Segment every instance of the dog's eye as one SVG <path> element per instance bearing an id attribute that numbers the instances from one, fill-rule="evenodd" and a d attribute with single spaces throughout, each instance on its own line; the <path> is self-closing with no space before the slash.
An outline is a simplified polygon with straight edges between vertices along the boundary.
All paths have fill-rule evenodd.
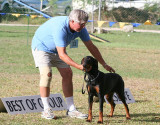
<path id="1" fill-rule="evenodd" d="M 88 69 L 89 67 L 90 69 L 90 65 L 85 65 L 84 67 Z"/>

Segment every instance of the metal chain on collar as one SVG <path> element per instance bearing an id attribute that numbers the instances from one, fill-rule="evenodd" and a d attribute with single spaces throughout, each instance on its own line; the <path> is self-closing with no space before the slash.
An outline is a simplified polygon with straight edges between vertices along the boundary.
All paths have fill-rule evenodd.
<path id="1" fill-rule="evenodd" d="M 87 74 L 85 72 L 84 75 L 84 79 L 82 87 L 82 94 L 85 94 L 84 85 L 84 81 L 90 84 L 92 83 L 90 82 L 92 82 L 98 78 L 100 72 L 98 72 L 98 75 L 93 79 L 86 79 Z M 85 87 L 85 89 L 86 89 L 86 88 Z"/>
<path id="2" fill-rule="evenodd" d="M 98 74 L 95 78 L 90 80 L 91 82 L 97 79 L 99 75 L 99 71 Z"/>

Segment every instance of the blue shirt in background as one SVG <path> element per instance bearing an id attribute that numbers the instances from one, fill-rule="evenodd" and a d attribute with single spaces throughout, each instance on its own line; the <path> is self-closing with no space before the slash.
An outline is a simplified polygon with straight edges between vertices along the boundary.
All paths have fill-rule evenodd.
<path id="1" fill-rule="evenodd" d="M 66 16 L 57 16 L 59 17 L 54 17 L 50 19 L 40 26 L 35 33 L 35 34 L 32 40 L 32 49 L 35 50 L 35 49 L 51 53 L 57 53 L 56 45 L 58 47 L 67 47 L 70 43 L 73 40 L 78 37 L 80 37 L 82 41 L 86 42 L 90 40 L 89 34 L 86 29 L 87 28 L 83 28 L 80 32 L 76 32 L 72 33 L 70 30 L 69 25 L 69 18 Z"/>

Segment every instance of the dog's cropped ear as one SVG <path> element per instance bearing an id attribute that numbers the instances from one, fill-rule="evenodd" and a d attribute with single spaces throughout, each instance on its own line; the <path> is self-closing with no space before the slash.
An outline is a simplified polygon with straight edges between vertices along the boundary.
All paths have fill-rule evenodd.
<path id="1" fill-rule="evenodd" d="M 81 61 L 81 64 L 85 63 L 84 62 L 84 57 Z"/>

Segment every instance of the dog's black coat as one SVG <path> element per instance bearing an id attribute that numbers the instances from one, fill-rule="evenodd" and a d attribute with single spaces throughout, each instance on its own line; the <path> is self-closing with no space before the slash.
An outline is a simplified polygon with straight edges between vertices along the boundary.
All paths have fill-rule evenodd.
<path id="1" fill-rule="evenodd" d="M 85 77 L 84 78 L 87 84 L 87 88 L 89 97 L 88 99 L 89 103 L 89 110 L 88 119 L 87 121 L 91 122 L 92 118 L 92 111 L 93 96 L 97 96 L 99 97 L 100 109 L 99 119 L 98 123 L 102 123 L 103 121 L 103 104 L 104 96 L 106 96 L 106 98 L 111 105 L 111 112 L 109 116 L 112 117 L 115 106 L 115 104 L 113 100 L 113 94 L 116 93 L 118 93 L 117 94 L 123 103 L 125 107 L 126 111 L 126 118 L 129 119 L 130 119 L 129 110 L 125 100 L 124 91 L 124 82 L 121 76 L 115 73 L 104 73 L 98 70 L 98 61 L 92 57 L 90 56 L 86 56 L 88 57 L 83 58 L 81 62 L 84 68 L 85 73 Z"/>

